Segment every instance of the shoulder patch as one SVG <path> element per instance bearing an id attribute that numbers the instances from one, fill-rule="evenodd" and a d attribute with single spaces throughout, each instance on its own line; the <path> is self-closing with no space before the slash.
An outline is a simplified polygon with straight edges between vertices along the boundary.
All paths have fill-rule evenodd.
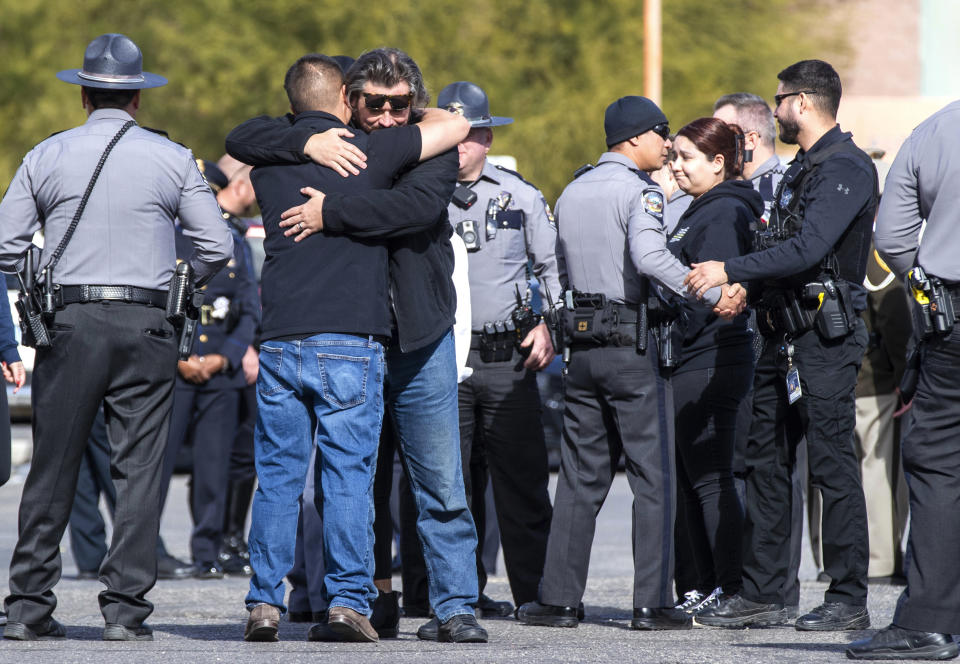
<path id="1" fill-rule="evenodd" d="M 545 198 L 541 194 L 540 201 L 544 209 L 545 214 L 551 227 L 555 230 L 557 230 L 557 226 L 555 218 L 552 212 L 550 207 Z"/>
<path id="2" fill-rule="evenodd" d="M 643 194 L 642 199 L 644 211 L 658 219 L 662 219 L 664 205 L 663 194 L 659 190 L 653 189 L 646 189 Z"/>

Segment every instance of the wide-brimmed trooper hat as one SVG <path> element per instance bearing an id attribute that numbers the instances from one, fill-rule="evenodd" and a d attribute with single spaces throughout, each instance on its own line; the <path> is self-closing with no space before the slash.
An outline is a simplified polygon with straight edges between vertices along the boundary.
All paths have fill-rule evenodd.
<path id="1" fill-rule="evenodd" d="M 513 123 L 513 118 L 493 116 L 490 115 L 488 97 L 481 87 L 471 82 L 465 81 L 458 81 L 450 84 L 441 90 L 437 98 L 437 106 L 464 116 L 469 122 L 472 127 L 491 127 L 505 125 Z"/>
<path id="2" fill-rule="evenodd" d="M 134 42 L 122 34 L 111 33 L 99 36 L 88 45 L 85 52 L 83 68 L 60 71 L 56 74 L 59 79 L 68 83 L 95 88 L 130 90 L 159 87 L 168 84 L 165 77 L 142 71 L 142 53 Z"/>

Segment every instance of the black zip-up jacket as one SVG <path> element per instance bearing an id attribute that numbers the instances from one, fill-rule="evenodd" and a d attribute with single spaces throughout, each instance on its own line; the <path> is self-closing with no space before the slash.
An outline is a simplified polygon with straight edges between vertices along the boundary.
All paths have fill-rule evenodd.
<path id="1" fill-rule="evenodd" d="M 784 184 L 776 205 L 786 209 L 794 197 L 800 196 L 800 207 L 803 211 L 801 228 L 796 235 L 775 247 L 727 261 L 724 267 L 730 283 L 800 277 L 816 269 L 831 251 L 835 253 L 839 266 L 839 276 L 849 283 L 853 292 L 855 309 L 862 310 L 866 307 L 866 293 L 863 285 L 874 217 L 878 202 L 876 169 L 868 157 L 854 145 L 850 132 L 842 132 L 838 125 L 825 133 L 807 152 L 799 151 L 784 176 L 785 184 L 803 167 L 810 173 L 801 180 L 798 192 Z M 851 150 L 834 153 L 813 169 L 808 166 L 816 153 L 842 142 L 850 142 Z M 802 285 L 804 279 L 800 278 L 797 285 Z"/>
<path id="2" fill-rule="evenodd" d="M 751 248 L 752 237 L 750 227 L 764 211 L 763 199 L 753 188 L 750 182 L 728 180 L 717 185 L 694 200 L 681 217 L 666 246 L 686 265 L 712 260 L 725 261 L 748 253 Z M 747 312 L 742 313 L 730 321 L 721 319 L 709 310 L 684 304 L 686 326 L 679 365 L 676 371 L 752 363 L 751 334 L 747 328 Z"/>
<path id="3" fill-rule="evenodd" d="M 260 157 L 269 143 L 258 129 L 263 123 L 256 118 L 233 130 L 227 140 L 227 150 L 233 157 L 256 166 L 251 175 L 264 223 L 266 257 L 262 274 L 262 326 L 264 339 L 288 339 L 330 333 L 389 336 L 391 332 L 391 318 L 388 305 L 388 253 L 384 242 L 328 233 L 315 234 L 298 243 L 284 236 L 279 224 L 281 212 L 306 201 L 299 189 L 309 185 L 328 193 L 368 193 L 376 188 L 385 189 L 393 184 L 396 174 L 419 158 L 421 147 L 420 133 L 414 126 L 385 130 L 371 136 L 360 132 L 349 140 L 368 155 L 367 167 L 358 176 L 343 178 L 333 170 L 306 162 L 267 165 Z M 295 115 L 292 125 L 311 134 L 344 125 L 333 116 L 322 112 L 306 112 Z"/>
<path id="4" fill-rule="evenodd" d="M 456 148 L 414 165 L 401 173 L 390 190 L 368 191 L 359 196 L 346 192 L 326 191 L 323 209 L 325 233 L 344 233 L 356 238 L 387 240 L 391 294 L 398 341 L 402 351 L 409 352 L 430 344 L 453 327 L 456 308 L 456 296 L 452 282 L 453 252 L 449 239 L 452 232 L 447 213 L 447 206 L 456 185 L 459 162 Z M 259 163 L 304 163 L 310 160 L 302 151 L 313 131 L 310 127 L 293 124 L 289 115 L 283 118 L 258 117 L 235 129 L 228 138 L 228 147 L 243 145 Z M 351 129 L 360 136 L 363 132 L 355 127 Z"/>

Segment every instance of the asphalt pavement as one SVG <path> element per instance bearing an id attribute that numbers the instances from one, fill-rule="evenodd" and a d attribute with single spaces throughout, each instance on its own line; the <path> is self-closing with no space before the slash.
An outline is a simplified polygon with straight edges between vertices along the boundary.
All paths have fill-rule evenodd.
<path id="1" fill-rule="evenodd" d="M 422 619 L 401 619 L 399 638 L 372 644 L 335 644 L 306 642 L 308 626 L 281 621 L 280 643 L 246 643 L 241 639 L 246 616 L 243 601 L 247 587 L 247 579 L 160 581 L 148 596 L 156 608 L 148 623 L 154 628 L 154 642 L 118 643 L 101 641 L 103 624 L 96 598 L 103 586 L 97 581 L 77 581 L 66 535 L 62 547 L 63 577 L 55 590 L 59 601 L 55 616 L 67 626 L 67 639 L 33 642 L 0 641 L 0 663 L 30 664 L 36 662 L 78 663 L 221 662 L 236 664 L 268 662 L 382 662 L 423 664 L 433 662 L 656 662 L 741 664 L 845 661 L 844 645 L 872 632 L 813 633 L 796 631 L 792 626 L 743 630 L 703 628 L 676 632 L 640 632 L 629 630 L 632 607 L 632 559 L 630 539 L 631 494 L 622 474 L 616 480 L 599 518 L 585 598 L 586 620 L 576 629 L 528 627 L 512 619 L 482 620 L 490 635 L 489 644 L 439 644 L 419 641 L 414 634 Z M 0 491 L 0 588 L 6 594 L 10 555 L 16 539 L 17 509 L 26 466 L 22 466 Z M 161 530 L 168 547 L 177 557 L 188 558 L 189 517 L 186 507 L 186 479 L 179 477 L 174 480 Z M 875 629 L 889 624 L 900 588 L 871 586 L 868 605 Z M 817 582 L 806 548 L 802 571 L 801 610 L 820 604 L 826 584 Z M 498 600 L 510 597 L 501 559 L 497 575 L 490 577 L 487 593 Z"/>

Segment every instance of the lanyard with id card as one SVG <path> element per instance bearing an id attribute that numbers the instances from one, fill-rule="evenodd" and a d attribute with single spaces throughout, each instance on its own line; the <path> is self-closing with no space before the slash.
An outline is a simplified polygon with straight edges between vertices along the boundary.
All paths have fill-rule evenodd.
<path id="1" fill-rule="evenodd" d="M 788 343 L 786 347 L 787 361 L 786 386 L 788 399 L 788 403 L 792 405 L 801 398 L 802 394 L 801 386 L 798 369 L 793 365 L 794 345 Z"/>

